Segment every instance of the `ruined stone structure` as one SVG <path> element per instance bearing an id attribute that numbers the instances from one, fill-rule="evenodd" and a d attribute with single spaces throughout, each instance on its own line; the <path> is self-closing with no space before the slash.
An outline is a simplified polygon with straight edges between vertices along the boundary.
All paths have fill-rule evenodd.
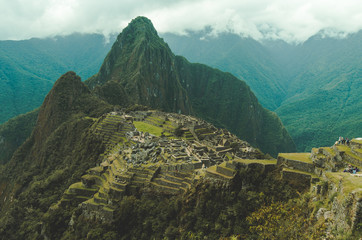
<path id="1" fill-rule="evenodd" d="M 93 133 L 105 143 L 106 149 L 104 153 L 100 155 L 101 164 L 90 169 L 82 177 L 81 182 L 75 183 L 66 191 L 56 207 L 62 207 L 68 204 L 78 204 L 83 211 L 84 217 L 97 219 L 110 223 L 113 219 L 114 208 L 112 203 L 114 199 L 119 199 L 123 196 L 139 193 L 153 193 L 171 195 L 184 194 L 193 184 L 202 179 L 206 179 L 219 183 L 226 187 L 233 182 L 238 172 L 256 172 L 261 175 L 274 171 L 283 179 L 301 191 L 311 190 L 317 197 L 329 192 L 329 194 L 346 191 L 341 180 L 341 169 L 349 163 L 361 167 L 361 141 L 352 141 L 350 146 L 342 145 L 336 145 L 330 148 L 323 148 L 313 149 L 311 153 L 280 153 L 277 159 L 267 159 L 259 150 L 252 147 L 246 142 L 239 139 L 225 129 L 218 129 L 206 122 L 193 117 L 177 114 L 154 111 L 138 111 L 126 113 L 111 113 L 94 120 Z M 336 200 L 334 210 L 328 210 L 338 218 L 343 218 L 339 210 L 347 199 L 353 202 L 351 218 L 351 223 L 347 228 L 352 228 L 361 222 L 360 216 L 361 210 L 361 188 L 347 193 L 345 199 Z M 252 184 L 246 178 L 241 180 L 242 189 L 253 188 Z M 330 184 L 326 190 L 325 180 L 336 185 Z M 360 183 L 362 178 L 356 178 Z"/>

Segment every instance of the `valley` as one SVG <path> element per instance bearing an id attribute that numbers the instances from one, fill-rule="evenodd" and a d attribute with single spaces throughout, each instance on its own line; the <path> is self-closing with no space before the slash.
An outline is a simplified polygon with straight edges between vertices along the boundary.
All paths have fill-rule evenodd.
<path id="1" fill-rule="evenodd" d="M 362 146 L 359 110 L 361 84 L 355 55 L 338 57 L 336 52 L 329 54 L 331 49 L 343 42 L 321 38 L 310 39 L 305 44 L 292 47 L 283 42 L 259 43 L 251 39 L 240 40 L 231 34 L 218 39 L 205 40 L 172 37 L 171 44 L 196 58 L 189 61 L 185 57 L 176 55 L 166 41 L 160 38 L 151 21 L 145 17 L 137 17 L 131 21 L 114 40 L 113 44 L 98 48 L 102 41 L 97 34 L 91 46 L 82 43 L 84 36 L 74 35 L 70 38 L 76 41 L 69 45 L 67 38 L 56 40 L 72 48 L 60 58 L 52 54 L 44 53 L 50 68 L 60 66 L 52 60 L 63 62 L 70 57 L 72 63 L 64 68 L 75 67 L 83 76 L 69 70 L 58 78 L 59 72 L 51 70 L 53 76 L 48 76 L 43 60 L 34 63 L 45 68 L 37 75 L 30 63 L 11 61 L 17 73 L 31 76 L 24 87 L 28 90 L 46 82 L 51 85 L 37 89 L 45 94 L 51 86 L 40 107 L 11 119 L 0 126 L 0 239 L 276 239 L 359 239 L 362 233 Z M 328 58 L 334 58 L 334 68 L 330 69 L 315 49 L 323 50 Z M 7 67 L 1 72 L 2 83 L 9 85 L 12 69 Z M 350 142 L 335 142 L 338 136 L 349 136 Z M 31 40 L 34 44 L 38 41 L 62 51 L 47 40 Z M 221 70 L 197 62 L 211 60 L 210 66 L 220 65 Z M 359 39 L 357 34 L 348 39 L 350 45 Z M 33 100 L 33 109 L 41 103 Z M 87 51 L 93 52 L 91 60 L 87 56 Z M 42 99 L 41 94 L 33 93 L 35 97 Z M 94 71 L 96 64 L 100 67 L 98 72 Z M 186 42 L 177 44 L 182 38 Z"/>

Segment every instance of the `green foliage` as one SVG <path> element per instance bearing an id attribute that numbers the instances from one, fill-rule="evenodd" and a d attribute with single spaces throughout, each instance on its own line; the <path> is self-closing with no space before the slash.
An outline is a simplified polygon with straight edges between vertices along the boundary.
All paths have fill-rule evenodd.
<path id="1" fill-rule="evenodd" d="M 191 32 L 186 36 L 182 36 L 171 34 L 162 34 L 174 53 L 185 57 L 192 62 L 203 63 L 226 72 L 230 72 L 238 78 L 246 82 L 251 88 L 263 106 L 271 110 L 275 110 L 285 98 L 286 91 L 280 81 L 284 76 L 282 70 L 268 50 L 259 42 L 250 38 L 242 38 L 238 35 L 227 33 L 221 34 L 217 37 L 206 37 L 208 30 L 204 32 Z"/>
<path id="2" fill-rule="evenodd" d="M 96 238 L 108 233 L 120 239 L 217 239 L 240 235 L 245 236 L 251 235 L 250 224 L 245 218 L 264 205 L 268 206 L 274 202 L 283 203 L 288 199 L 297 196 L 295 191 L 277 179 L 277 175 L 264 175 L 260 169 L 250 169 L 246 171 L 239 171 L 235 180 L 229 187 L 225 187 L 221 184 L 205 180 L 198 182 L 184 195 L 172 196 L 167 197 L 151 192 L 138 195 L 126 196 L 118 200 L 114 222 L 107 224 L 103 224 L 94 220 L 84 219 L 79 207 L 73 213 L 74 225 L 63 234 L 71 239 Z M 249 190 L 243 189 L 242 183 L 253 185 Z"/>
<path id="3" fill-rule="evenodd" d="M 55 211 L 55 215 L 61 214 L 62 218 L 44 215 L 52 204 L 57 202 L 67 187 L 78 180 L 85 171 L 94 166 L 99 160 L 99 156 L 105 149 L 101 140 L 97 139 L 90 131 L 93 121 L 91 117 L 98 117 L 112 109 L 108 104 L 91 95 L 89 91 L 74 73 L 68 73 L 60 78 L 40 109 L 37 124 L 32 134 L 16 152 L 10 162 L 1 169 L 1 184 L 11 184 L 1 193 L 10 198 L 15 198 L 17 201 L 5 201 L 0 205 L 2 213 L 8 213 L 0 217 L 0 236 L 10 236 L 6 239 L 36 239 L 41 231 L 40 220 L 43 216 L 50 221 L 50 226 L 56 236 L 66 226 L 70 216 L 70 212 Z"/>
<path id="4" fill-rule="evenodd" d="M 70 70 L 76 71 L 82 78 L 87 79 L 98 71 L 102 61 L 109 50 L 111 46 L 111 41 L 106 43 L 104 37 L 98 34 L 74 34 L 67 36 L 58 36 L 53 38 L 39 39 L 34 39 L 19 41 L 0 41 L 0 101 L 2 104 L 0 111 L 0 124 L 11 118 L 39 107 L 43 101 L 45 96 L 51 88 L 56 79 L 62 74 Z"/>
<path id="5" fill-rule="evenodd" d="M 278 152 L 290 152 L 296 150 L 293 141 L 284 127 L 276 114 L 264 108 L 259 104 L 257 99 L 246 84 L 230 74 L 211 68 L 201 64 L 192 64 L 182 57 L 176 56 L 176 65 L 178 69 L 182 69 L 179 74 L 181 79 L 184 79 L 182 83 L 187 92 L 193 108 L 195 115 L 208 121 L 221 128 L 226 128 L 233 133 L 242 139 L 259 148 L 264 152 L 276 156 Z"/>
<path id="6" fill-rule="evenodd" d="M 24 143 L 26 139 L 30 136 L 33 129 L 35 125 L 37 119 L 39 108 L 33 111 L 26 114 L 20 115 L 7 121 L 6 123 L 0 125 L 0 165 L 8 162 L 15 151 L 18 147 Z"/>
<path id="7" fill-rule="evenodd" d="M 293 45 L 280 41 L 265 41 L 261 43 L 249 38 L 244 38 L 231 34 L 222 34 L 216 38 L 207 37 L 208 30 L 199 33 L 191 32 L 186 36 L 180 36 L 169 34 L 163 35 L 175 53 L 187 57 L 190 61 L 203 63 L 231 73 L 247 83 L 258 98 L 262 105 L 271 110 L 275 110 L 283 122 L 300 152 L 309 152 L 313 146 L 330 146 L 341 136 L 352 138 L 362 136 L 362 128 L 360 116 L 362 87 L 360 68 L 362 63 L 360 59 L 362 30 L 343 39 L 338 38 L 324 37 L 322 32 L 311 38 L 302 44 Z"/>

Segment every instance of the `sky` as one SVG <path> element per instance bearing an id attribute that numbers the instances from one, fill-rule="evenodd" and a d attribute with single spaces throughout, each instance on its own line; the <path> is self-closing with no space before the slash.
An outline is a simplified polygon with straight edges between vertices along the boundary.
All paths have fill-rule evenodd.
<path id="1" fill-rule="evenodd" d="M 134 17 L 143 16 L 150 18 L 159 33 L 165 33 L 186 34 L 190 31 L 197 31 L 202 30 L 206 27 L 211 27 L 212 31 L 211 35 L 215 36 L 223 32 L 231 32 L 246 37 L 251 37 L 257 40 L 268 39 L 282 39 L 288 42 L 300 43 L 319 32 L 328 35 L 342 37 L 362 29 L 362 0 L 207 0 L 72 0 L 0 0 L 0 40 L 15 40 L 28 39 L 34 37 L 51 37 L 57 35 L 67 35 L 75 32 L 86 33 L 101 33 L 107 36 L 112 33 L 119 33 Z"/>

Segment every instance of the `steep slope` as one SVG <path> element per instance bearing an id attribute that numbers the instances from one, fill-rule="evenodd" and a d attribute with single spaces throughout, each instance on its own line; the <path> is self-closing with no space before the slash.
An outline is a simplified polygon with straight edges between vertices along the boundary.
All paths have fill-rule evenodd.
<path id="1" fill-rule="evenodd" d="M 284 149 L 290 152 L 293 147 L 291 144 L 293 141 L 276 114 L 262 107 L 253 93 L 247 85 L 232 75 L 211 68 L 201 64 L 191 64 L 184 58 L 180 57 L 176 57 L 177 68 L 180 73 L 180 77 L 184 86 L 187 91 L 194 110 L 194 114 L 220 127 L 225 127 L 241 138 L 256 146 L 260 147 L 263 151 L 274 155 Z"/>
<path id="2" fill-rule="evenodd" d="M 174 113 L 167 113 L 135 106 L 119 111 L 112 111 L 114 107 L 97 98 L 82 82 L 74 72 L 68 72 L 58 79 L 39 110 L 38 119 L 34 130 L 30 137 L 16 152 L 9 163 L 0 166 L 0 236 L 4 239 L 164 239 L 192 239 L 196 237 L 214 239 L 243 236 L 253 239 L 275 237 L 282 239 L 293 237 L 300 239 L 319 238 L 326 236 L 325 224 L 334 228 L 333 235 L 358 240 L 360 219 L 360 192 L 347 197 L 348 193 L 360 188 L 361 182 L 351 188 L 350 183 L 354 177 L 339 173 L 329 174 L 323 183 L 316 183 L 319 178 L 324 178 L 320 168 L 342 167 L 344 160 L 361 166 L 361 140 L 352 140 L 350 148 L 344 145 L 334 146 L 335 150 L 324 148 L 313 152 L 314 160 L 301 158 L 299 154 L 282 154 L 278 157 L 287 156 L 286 164 L 269 157 L 224 129 L 218 129 L 211 124 L 195 117 Z M 190 94 L 191 103 L 213 91 L 213 83 L 222 91 L 229 90 L 227 82 L 238 81 L 238 90 L 248 87 L 230 75 L 231 80 L 222 82 L 198 82 L 205 92 L 195 98 Z M 212 79 L 221 72 L 208 73 L 209 68 L 203 65 L 194 65 L 188 70 L 201 71 Z M 333 204 L 333 219 L 321 215 L 317 212 L 328 211 L 320 205 L 329 208 Z M 190 64 L 179 56 L 174 66 L 185 67 Z M 186 85 L 191 84 L 192 77 L 187 71 L 182 78 Z M 306 166 L 315 172 L 300 173 L 297 169 Z M 197 83 L 187 87 L 197 90 Z M 339 190 L 340 182 L 342 176 L 343 188 Z M 256 97 L 251 94 L 243 100 Z M 197 103 L 197 108 L 203 108 L 203 104 Z M 340 225 L 344 221 L 349 223 Z"/>
<path id="3" fill-rule="evenodd" d="M 125 90 L 131 103 L 136 103 L 150 106 L 168 111 L 190 113 L 191 109 L 187 98 L 187 94 L 181 85 L 174 67 L 174 56 L 166 43 L 161 40 L 149 19 L 140 17 L 134 20 L 118 37 L 111 50 L 106 57 L 98 74 L 87 80 L 87 85 L 93 88 L 98 85 L 102 86 L 107 82 L 111 80 L 118 82 Z M 121 88 L 119 96 L 123 95 Z"/>
<path id="4" fill-rule="evenodd" d="M 362 75 L 361 71 L 362 61 L 360 55 L 362 51 L 361 38 L 362 40 L 362 30 L 359 33 L 353 34 L 344 39 L 335 39 L 318 35 L 311 38 L 302 45 L 296 47 L 294 55 L 294 59 L 289 58 L 289 65 L 285 66 L 291 72 L 288 88 L 288 97 L 276 111 L 292 136 L 300 151 L 308 151 L 314 146 L 327 146 L 340 136 L 352 138 L 362 136 L 362 123 L 360 111 L 362 104 Z"/>
<path id="5" fill-rule="evenodd" d="M 284 78 L 282 68 L 274 59 L 268 50 L 262 44 L 255 40 L 250 38 L 243 38 L 235 34 L 227 33 L 221 34 L 216 37 L 210 36 L 206 30 L 201 32 L 191 32 L 186 36 L 182 36 L 171 34 L 164 34 L 162 35 L 174 53 L 186 57 L 189 61 L 206 64 L 224 71 L 229 72 L 247 83 L 255 94 L 262 105 L 270 110 L 274 110 L 279 107 L 286 94 L 284 86 L 280 80 Z"/>
<path id="6" fill-rule="evenodd" d="M 191 64 L 181 57 L 175 57 L 167 45 L 158 35 L 149 19 L 142 17 L 138 17 L 129 24 L 118 37 L 102 66 L 99 73 L 87 80 L 86 84 L 98 92 L 105 92 L 100 89 L 109 88 L 108 84 L 120 84 L 117 88 L 112 86 L 114 99 L 102 98 L 116 104 L 118 98 L 123 99 L 126 91 L 129 103 L 136 103 L 146 105 L 166 111 L 179 112 L 186 114 L 190 113 L 203 118 L 217 125 L 231 130 L 241 138 L 248 141 L 255 146 L 266 152 L 275 155 L 280 151 L 293 151 L 294 143 L 276 115 L 269 112 L 260 106 L 257 99 L 246 84 L 230 74 L 199 64 Z M 118 97 L 116 93 L 118 87 Z"/>
<path id="7" fill-rule="evenodd" d="M 0 123 L 4 122 L 12 117 L 32 110 L 40 106 L 45 96 L 51 88 L 55 80 L 62 74 L 67 71 L 72 70 L 77 71 L 82 78 L 87 79 L 98 71 L 103 59 L 111 47 L 110 43 L 106 43 L 103 35 L 91 34 L 73 34 L 65 37 L 59 36 L 53 38 L 39 39 L 34 39 L 19 41 L 0 41 L 0 101 L 3 105 L 0 111 Z M 111 37 L 111 42 L 115 37 Z"/>
<path id="8" fill-rule="evenodd" d="M 95 164 L 104 148 L 103 143 L 90 135 L 88 129 L 93 123 L 92 117 L 97 117 L 112 109 L 108 104 L 93 96 L 89 90 L 73 72 L 68 72 L 58 79 L 39 110 L 38 119 L 34 130 L 31 135 L 15 153 L 10 161 L 4 168 L 1 173 L 0 185 L 2 190 L 0 195 L 1 201 L 0 205 L 2 213 L 8 212 L 1 217 L 1 236 L 7 239 L 26 238 L 37 238 L 26 235 L 29 229 L 36 228 L 37 224 L 34 220 L 47 210 L 54 200 L 58 198 L 61 191 L 71 184 L 76 176 L 80 177 L 84 170 Z M 5 234 L 4 231 L 14 234 L 13 230 L 18 228 L 19 223 L 24 224 L 23 232 L 17 232 L 18 236 Z M 21 210 L 27 207 L 32 213 L 28 214 Z M 13 199 L 18 199 L 14 203 Z"/>
<path id="9" fill-rule="evenodd" d="M 205 63 L 231 73 L 246 81 L 261 102 L 263 106 L 276 111 L 296 144 L 299 151 L 310 151 L 312 146 L 326 146 L 331 144 L 338 136 L 357 137 L 362 135 L 362 126 L 360 117 L 361 99 L 361 47 L 362 31 L 350 35 L 345 38 L 336 38 L 328 37 L 322 32 L 312 37 L 302 44 L 292 45 L 282 41 L 276 41 L 270 40 L 260 43 L 231 34 L 222 34 L 216 37 L 209 37 L 207 31 L 198 33 L 190 32 L 188 36 L 180 36 L 169 34 L 164 35 L 173 51 L 186 57 L 191 61 Z"/>
<path id="10" fill-rule="evenodd" d="M 35 110 L 25 114 L 23 114 L 11 119 L 5 123 L 0 125 L 0 164 L 4 164 L 8 162 L 17 148 L 20 147 L 31 134 L 35 125 L 38 115 L 39 109 Z"/>

